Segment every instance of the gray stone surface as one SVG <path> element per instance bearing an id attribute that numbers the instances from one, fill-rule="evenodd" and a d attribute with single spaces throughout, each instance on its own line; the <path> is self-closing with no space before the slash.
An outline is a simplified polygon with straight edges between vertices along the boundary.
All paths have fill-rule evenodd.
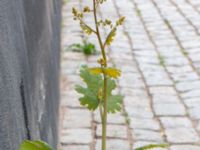
<path id="1" fill-rule="evenodd" d="M 62 135 L 61 140 L 61 144 L 90 144 L 92 141 L 92 133 L 90 129 L 83 129 L 78 128 L 74 129 L 71 129 L 63 130 L 61 134 Z"/>
<path id="2" fill-rule="evenodd" d="M 0 3 L 0 98 L 0 150 L 18 150 L 21 142 L 26 139 L 42 139 L 46 141 L 56 149 L 58 137 L 58 116 L 59 96 L 58 79 L 59 81 L 60 43 L 60 27 L 61 17 L 60 13 L 61 5 L 61 0 L 51 0 L 47 1 L 33 0 L 28 1 L 24 0 L 1 0 Z"/>
<path id="3" fill-rule="evenodd" d="M 126 126 L 116 125 L 108 125 L 107 128 L 107 137 L 118 138 L 122 138 L 126 139 L 127 137 L 127 130 Z M 99 125 L 97 126 L 96 135 L 99 137 L 101 137 L 102 134 L 101 125 Z"/>
<path id="4" fill-rule="evenodd" d="M 156 130 L 160 130 L 160 126 L 158 121 L 154 119 L 143 119 L 131 118 L 131 122 L 130 127 L 134 129 L 143 129 Z"/>
<path id="5" fill-rule="evenodd" d="M 186 117 L 162 117 L 160 118 L 162 125 L 166 128 L 180 128 L 178 127 L 192 128 L 192 122 Z"/>
<path id="6" fill-rule="evenodd" d="M 170 150 L 200 150 L 200 146 L 188 145 L 173 145 L 175 146 L 172 146 L 171 145 Z"/>
<path id="7" fill-rule="evenodd" d="M 163 142 L 162 134 L 158 132 L 150 130 L 146 130 L 136 129 L 134 130 L 133 131 L 133 138 L 136 140 L 148 141 L 157 142 Z"/>
<path id="8" fill-rule="evenodd" d="M 66 113 L 69 115 L 64 116 L 63 123 L 63 128 L 90 128 L 91 126 L 91 115 L 89 111 L 85 109 L 67 109 Z M 78 118 L 80 119 L 77 119 Z"/>
<path id="9" fill-rule="evenodd" d="M 163 116 L 184 116 L 186 113 L 184 106 L 180 103 L 172 103 L 168 104 L 156 104 L 153 106 L 155 111 L 156 115 Z"/>
<path id="10" fill-rule="evenodd" d="M 124 26 L 119 28 L 115 39 L 108 52 L 109 65 L 114 66 L 122 70 L 122 76 L 118 80 L 119 88 L 114 92 L 121 92 L 124 96 L 122 112 L 115 114 L 108 115 L 108 150 L 124 150 L 131 149 L 148 144 L 161 143 L 170 143 L 170 148 L 157 148 L 154 150 L 198 150 L 200 124 L 199 120 L 200 100 L 199 88 L 200 76 L 200 65 L 199 60 L 200 52 L 199 48 L 200 44 L 200 25 L 199 21 L 200 9 L 200 3 L 196 0 L 119 0 L 121 1 L 109 0 L 106 5 L 103 5 L 99 11 L 102 18 L 108 18 L 114 20 L 120 16 L 126 16 L 126 20 Z M 75 94 L 73 88 L 76 83 L 82 83 L 77 75 L 79 68 L 81 64 L 89 64 L 89 66 L 95 66 L 98 55 L 86 57 L 82 53 L 68 52 L 63 53 L 62 69 L 62 73 L 66 78 L 66 90 L 63 92 L 62 105 L 66 113 L 63 114 L 64 118 L 73 118 L 64 122 L 65 126 L 62 130 L 70 129 L 72 125 L 75 130 L 86 124 L 83 120 L 91 120 L 91 128 L 86 128 L 92 132 L 92 136 L 91 150 L 101 150 L 101 145 L 100 138 L 101 134 L 100 125 L 101 121 L 100 116 L 98 111 L 93 112 L 88 116 L 72 115 L 66 110 L 77 109 L 82 109 L 77 100 L 80 95 Z M 64 6 L 63 17 L 64 15 L 63 38 L 62 44 L 64 49 L 69 45 L 76 41 L 81 42 L 83 35 L 79 27 L 77 22 L 74 22 L 70 11 L 72 6 L 80 7 L 86 5 L 91 5 L 91 1 L 75 1 L 69 0 Z M 81 136 L 72 136 L 76 142 L 75 146 L 81 144 Z M 71 144 L 69 135 L 62 144 Z M 93 35 L 87 39 L 97 44 Z M 110 30 L 106 28 L 102 32 L 107 32 Z M 86 17 L 87 21 L 92 19 L 90 17 Z M 80 122 L 83 122 L 81 126 Z"/>
<path id="11" fill-rule="evenodd" d="M 62 150 L 90 150 L 90 147 L 85 145 L 70 145 L 68 146 L 64 146 L 63 145 Z"/>
<path id="12" fill-rule="evenodd" d="M 198 135 L 193 128 L 175 128 L 171 129 L 166 129 L 166 135 L 169 142 L 174 143 L 194 143 L 199 142 L 199 138 Z"/>
<path id="13" fill-rule="evenodd" d="M 113 114 L 109 114 L 108 117 L 108 124 L 121 124 L 119 125 L 125 124 L 126 120 L 126 119 L 122 113 L 120 111 L 119 113 Z M 94 119 L 96 122 L 101 123 L 100 113 L 97 111 L 95 111 L 94 116 L 95 118 Z"/>
<path id="14" fill-rule="evenodd" d="M 107 143 L 107 149 L 112 150 L 129 150 L 130 149 L 130 145 L 129 145 L 128 141 L 124 140 L 108 140 Z M 101 150 L 101 141 L 99 140 L 97 140 L 96 145 L 96 149 L 94 150 Z"/>

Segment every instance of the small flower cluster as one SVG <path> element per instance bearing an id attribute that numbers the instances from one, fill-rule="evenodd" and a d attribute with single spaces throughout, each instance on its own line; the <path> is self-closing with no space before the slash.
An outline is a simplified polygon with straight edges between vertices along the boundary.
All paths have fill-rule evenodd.
<path id="1" fill-rule="evenodd" d="M 123 24 L 125 20 L 125 17 L 121 17 L 114 23 L 109 19 L 101 20 L 103 19 L 97 20 L 96 24 L 98 27 L 102 25 L 102 26 L 106 27 L 104 26 L 109 26 L 111 30 L 107 37 L 105 42 L 104 45 L 104 46 L 106 45 L 110 45 L 114 39 L 114 38 L 116 34 L 117 27 Z M 93 33 L 97 34 L 97 31 L 94 29 L 93 29 L 88 25 L 84 22 L 84 15 L 87 13 L 94 12 L 94 10 L 92 10 L 89 6 L 85 6 L 81 12 L 80 12 L 75 8 L 73 6 L 72 11 L 74 18 L 74 20 L 79 20 L 80 24 L 80 26 L 85 33 L 89 35 Z M 96 6 L 98 4 L 101 4 L 107 0 L 97 0 L 96 2 Z"/>

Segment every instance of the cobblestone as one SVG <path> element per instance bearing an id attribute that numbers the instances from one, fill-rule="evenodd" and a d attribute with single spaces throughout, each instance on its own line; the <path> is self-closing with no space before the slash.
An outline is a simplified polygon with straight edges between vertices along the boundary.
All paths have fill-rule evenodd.
<path id="1" fill-rule="evenodd" d="M 67 109 L 67 112 L 65 112 L 69 115 L 64 116 L 63 127 L 64 128 L 68 129 L 71 128 L 87 128 L 91 127 L 91 114 L 87 111 L 89 110 L 83 109 Z M 77 119 L 78 118 L 80 119 Z"/>
<path id="2" fill-rule="evenodd" d="M 126 139 L 127 137 L 127 130 L 126 126 L 116 125 L 108 125 L 107 128 L 108 129 L 107 132 L 107 137 L 118 138 Z M 101 137 L 102 129 L 101 131 L 101 127 L 100 123 L 97 127 L 96 134 L 98 137 Z"/>
<path id="3" fill-rule="evenodd" d="M 61 143 L 64 144 L 90 144 L 92 141 L 92 134 L 90 129 L 82 129 L 76 128 L 78 129 L 71 129 L 63 130 L 61 134 L 62 135 L 61 139 Z"/>
<path id="4" fill-rule="evenodd" d="M 79 145 L 71 145 L 69 146 L 63 146 L 63 150 L 90 150 L 90 147 L 89 146 L 81 145 L 77 146 Z"/>
<path id="5" fill-rule="evenodd" d="M 186 113 L 184 106 L 180 103 L 171 103 L 167 104 L 163 103 L 164 104 L 155 104 L 154 106 L 155 114 L 159 116 L 184 116 Z"/>
<path id="6" fill-rule="evenodd" d="M 107 149 L 112 150 L 129 150 L 130 148 L 128 141 L 122 140 L 108 140 L 107 145 Z M 97 140 L 96 145 L 96 150 L 101 150 L 101 140 Z"/>
<path id="7" fill-rule="evenodd" d="M 199 146 L 189 145 L 176 145 L 178 146 L 175 145 L 173 146 L 172 147 L 171 145 L 170 150 L 200 150 L 200 147 Z"/>
<path id="8" fill-rule="evenodd" d="M 108 122 L 107 120 L 108 124 L 125 124 L 125 119 L 123 115 L 124 114 L 118 113 L 114 114 L 109 114 L 108 117 Z M 99 112 L 95 112 L 94 115 L 94 120 L 99 123 L 101 123 L 100 113 Z"/>
<path id="9" fill-rule="evenodd" d="M 197 134 L 193 128 L 175 128 L 171 129 L 166 129 L 166 133 L 168 141 L 172 143 L 194 143 L 199 142 L 199 138 Z"/>
<path id="10" fill-rule="evenodd" d="M 192 128 L 192 124 L 190 120 L 188 118 L 184 117 L 163 117 L 161 118 L 160 118 L 162 123 L 165 128 L 180 128 L 178 127 Z"/>
<path id="11" fill-rule="evenodd" d="M 121 92 L 124 96 L 122 112 L 108 115 L 108 150 L 132 150 L 140 146 L 156 143 L 169 143 L 171 147 L 164 149 L 154 149 L 157 150 L 200 150 L 199 141 L 200 143 L 200 22 L 199 18 L 200 12 L 200 2 L 196 0 L 119 0 L 121 1 L 110 0 L 99 10 L 102 18 L 109 16 L 109 19 L 113 20 L 122 15 L 126 16 L 126 21 L 123 27 L 118 29 L 118 32 L 113 44 L 108 51 L 109 61 L 109 65 L 118 67 L 122 72 L 122 77 L 118 80 L 119 88 L 114 92 Z M 82 53 L 67 50 L 68 46 L 75 43 L 81 43 L 84 37 L 78 23 L 74 21 L 70 11 L 72 7 L 80 8 L 92 2 L 89 1 L 75 0 L 69 0 L 63 5 L 62 50 L 63 48 L 61 67 L 61 132 L 60 143 L 63 150 L 101 150 L 101 129 L 100 125 L 101 121 L 99 111 L 91 112 L 80 106 L 78 99 L 81 96 L 75 92 L 74 87 L 77 83 L 81 85 L 82 81 L 78 75 L 80 66 L 84 64 L 89 64 L 89 66 L 96 66 L 96 59 L 99 58 L 99 54 L 90 56 L 86 56 Z M 97 41 L 93 35 L 87 39 L 94 43 L 98 50 Z M 91 24 L 90 17 L 86 17 L 86 20 Z M 109 30 L 105 29 L 102 33 Z"/>
<path id="12" fill-rule="evenodd" d="M 131 122 L 130 127 L 134 129 L 141 129 L 156 130 L 160 130 L 160 128 L 159 124 L 156 120 L 152 119 L 143 119 L 131 118 Z"/>
<path id="13" fill-rule="evenodd" d="M 136 129 L 134 130 L 133 131 L 133 136 L 135 140 L 151 141 L 154 142 L 161 142 L 159 143 L 163 142 L 162 134 L 158 132 L 149 130 L 142 130 Z"/>

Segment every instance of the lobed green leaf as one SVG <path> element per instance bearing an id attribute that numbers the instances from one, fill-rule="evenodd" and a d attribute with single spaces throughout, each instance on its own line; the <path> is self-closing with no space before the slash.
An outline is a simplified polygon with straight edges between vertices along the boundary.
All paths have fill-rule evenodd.
<path id="1" fill-rule="evenodd" d="M 36 140 L 37 141 L 33 141 L 25 140 L 20 146 L 20 150 L 53 150 L 48 144 L 42 141 Z"/>
<path id="2" fill-rule="evenodd" d="M 78 100 L 80 100 L 80 104 L 87 107 L 88 109 L 93 111 L 93 110 L 97 109 L 101 101 L 102 104 L 103 102 L 100 98 L 99 91 L 103 91 L 104 87 L 104 83 L 103 80 L 102 75 L 97 74 L 92 74 L 89 69 L 88 67 L 84 66 L 81 68 L 80 75 L 81 77 L 86 84 L 86 87 L 85 87 L 78 85 L 76 87 L 76 91 L 81 94 L 83 94 L 83 96 Z M 123 97 L 120 95 L 113 95 L 112 92 L 116 87 L 116 84 L 114 80 L 109 77 L 106 78 L 108 78 L 107 85 L 108 85 L 107 90 L 107 107 L 108 105 L 107 112 L 110 113 L 114 113 L 121 110 L 121 105 Z"/>

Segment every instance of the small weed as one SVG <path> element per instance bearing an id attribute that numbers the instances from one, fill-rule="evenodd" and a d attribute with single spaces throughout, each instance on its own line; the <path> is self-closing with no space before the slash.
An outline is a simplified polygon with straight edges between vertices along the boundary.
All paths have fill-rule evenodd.
<path id="1" fill-rule="evenodd" d="M 95 45 L 90 42 L 89 42 L 85 40 L 84 39 L 83 44 L 73 44 L 70 46 L 69 46 L 68 50 L 79 52 L 82 52 L 86 55 L 90 55 L 98 53 L 97 52 Z"/>
<path id="2" fill-rule="evenodd" d="M 130 119 L 127 112 L 125 112 L 122 114 L 125 118 L 125 120 L 126 124 L 130 125 Z"/>
<path id="3" fill-rule="evenodd" d="M 177 80 L 173 82 L 176 84 L 181 83 L 179 82 L 181 81 Z"/>
<path id="4" fill-rule="evenodd" d="M 136 9 L 136 12 L 137 16 L 141 16 L 141 11 L 138 9 Z"/>
<path id="5" fill-rule="evenodd" d="M 164 19 L 165 24 L 170 28 L 171 28 L 171 26 L 168 20 Z"/>
<path id="6" fill-rule="evenodd" d="M 158 57 L 160 65 L 163 66 L 165 65 L 164 57 L 160 55 Z"/>
<path id="7" fill-rule="evenodd" d="M 183 49 L 181 49 L 181 51 L 183 54 L 183 55 L 187 57 L 188 56 L 188 52 Z"/>

